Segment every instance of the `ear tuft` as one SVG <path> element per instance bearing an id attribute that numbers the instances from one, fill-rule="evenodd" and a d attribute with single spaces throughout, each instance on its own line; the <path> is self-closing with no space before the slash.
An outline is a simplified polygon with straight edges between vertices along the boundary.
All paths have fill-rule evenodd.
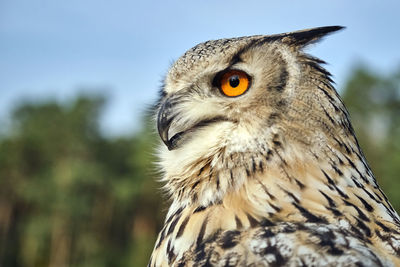
<path id="1" fill-rule="evenodd" d="M 346 28 L 342 26 L 327 26 L 325 27 L 321 27 L 302 30 L 293 32 L 287 33 L 282 36 L 282 42 L 291 45 L 303 47 L 310 44 L 314 43 L 318 41 L 323 37 L 329 34 L 340 30 Z"/>

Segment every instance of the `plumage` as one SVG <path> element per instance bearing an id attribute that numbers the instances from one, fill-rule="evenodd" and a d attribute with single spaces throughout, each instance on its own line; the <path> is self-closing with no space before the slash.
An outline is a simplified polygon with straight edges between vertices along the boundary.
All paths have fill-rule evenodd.
<path id="1" fill-rule="evenodd" d="M 400 219 L 377 183 L 358 144 L 345 107 L 333 86 L 330 74 L 321 66 L 324 62 L 305 53 L 302 48 L 343 27 L 331 26 L 269 36 L 255 36 L 216 40 L 202 43 L 189 50 L 172 65 L 166 76 L 157 110 L 158 131 L 164 143 L 159 150 L 160 163 L 166 188 L 172 200 L 164 226 L 161 230 L 148 266 L 400 266 Z M 233 89 L 228 96 L 223 86 Z M 246 90 L 235 90 L 244 84 Z"/>

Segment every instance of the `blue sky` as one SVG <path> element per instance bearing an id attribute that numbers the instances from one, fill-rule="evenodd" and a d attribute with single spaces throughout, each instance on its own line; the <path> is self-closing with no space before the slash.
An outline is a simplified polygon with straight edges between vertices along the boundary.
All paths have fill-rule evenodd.
<path id="1" fill-rule="evenodd" d="M 378 1 L 374 0 L 354 1 L 343 0 L 331 1 L 312 0 L 296 1 L 269 1 L 265 0 L 229 1 L 216 0 L 188 1 L 135 1 L 117 0 L 113 1 L 97 0 L 0 0 L 0 122 L 5 124 L 11 108 L 22 101 L 42 101 L 47 99 L 68 100 L 81 93 L 103 93 L 110 99 L 102 118 L 102 128 L 106 134 L 113 135 L 127 134 L 138 128 L 143 110 L 156 98 L 161 79 L 171 63 L 192 46 L 205 40 L 246 35 L 277 33 L 318 26 L 333 25 L 347 26 L 346 30 L 330 36 L 320 43 L 310 48 L 309 52 L 329 62 L 327 68 L 333 74 L 339 88 L 344 84 L 352 67 L 361 61 L 384 73 L 400 65 L 400 1 Z"/>

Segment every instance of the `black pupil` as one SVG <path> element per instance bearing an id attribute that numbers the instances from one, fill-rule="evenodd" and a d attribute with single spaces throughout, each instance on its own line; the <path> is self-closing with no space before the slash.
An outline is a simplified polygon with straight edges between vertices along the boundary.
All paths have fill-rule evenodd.
<path id="1" fill-rule="evenodd" d="M 229 78 L 229 82 L 230 86 L 234 88 L 238 86 L 240 82 L 239 76 L 238 75 L 234 75 Z"/>

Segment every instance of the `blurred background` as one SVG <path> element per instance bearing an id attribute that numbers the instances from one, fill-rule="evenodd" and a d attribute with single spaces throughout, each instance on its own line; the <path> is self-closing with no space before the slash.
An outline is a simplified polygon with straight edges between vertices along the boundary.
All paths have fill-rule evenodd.
<path id="1" fill-rule="evenodd" d="M 399 1 L 300 1 L 236 1 L 174 1 L 36 0 L 0 0 L 0 266 L 36 267 L 91 266 L 145 266 L 162 223 L 168 204 L 157 181 L 154 152 L 158 139 L 148 112 L 156 98 L 161 81 L 170 64 L 189 48 L 205 40 L 246 35 L 277 33 L 324 25 L 344 25 L 346 29 L 309 48 L 309 52 L 327 61 L 327 68 L 333 75 L 340 93 L 349 110 L 361 145 L 378 180 L 396 209 L 400 210 L 400 83 L 400 37 Z"/>

